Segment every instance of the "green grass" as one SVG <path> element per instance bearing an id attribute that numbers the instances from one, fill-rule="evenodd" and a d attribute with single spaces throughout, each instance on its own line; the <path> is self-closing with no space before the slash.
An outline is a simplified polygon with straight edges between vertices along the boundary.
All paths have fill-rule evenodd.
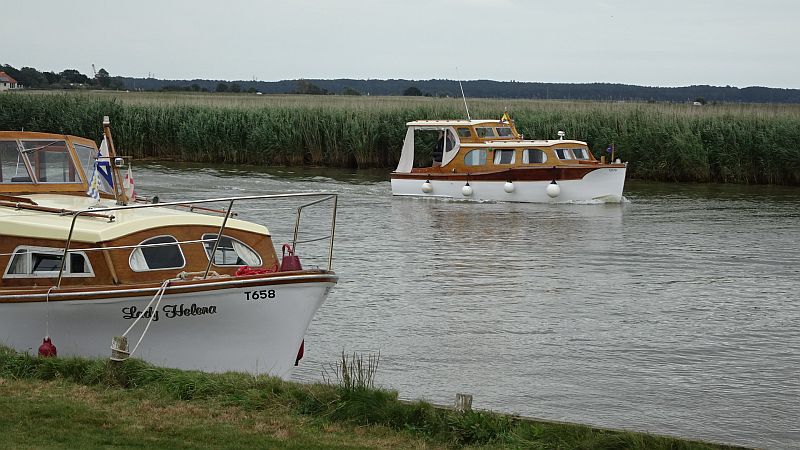
<path id="1" fill-rule="evenodd" d="M 292 383 L 273 378 L 234 373 L 214 374 L 158 368 L 136 360 L 115 364 L 108 361 L 71 358 L 40 359 L 0 347 L 0 447 L 19 448 L 92 448 L 113 446 L 124 448 L 440 448 L 623 449 L 718 449 L 730 447 L 638 433 L 597 429 L 580 425 L 540 422 L 484 411 L 459 412 L 422 402 L 399 402 L 396 392 L 350 385 Z"/>
<path id="2" fill-rule="evenodd" d="M 0 94 L 0 129 L 15 130 L 23 129 L 73 134 L 98 139 L 104 114 L 111 117 L 115 140 L 120 153 L 148 159 L 262 165 L 310 165 L 393 169 L 398 160 L 408 120 L 465 118 L 462 100 L 412 97 L 332 96 L 110 92 L 32 92 Z M 800 105 L 717 104 L 698 107 L 687 104 L 472 99 L 469 105 L 473 118 L 497 118 L 508 108 L 520 131 L 530 138 L 556 138 L 558 130 L 565 130 L 568 137 L 587 141 L 596 157 L 604 154 L 609 144 L 615 144 L 619 157 L 630 162 L 628 175 L 632 178 L 665 181 L 719 182 L 800 185 Z M 428 161 L 431 155 L 419 154 L 420 164 Z"/>

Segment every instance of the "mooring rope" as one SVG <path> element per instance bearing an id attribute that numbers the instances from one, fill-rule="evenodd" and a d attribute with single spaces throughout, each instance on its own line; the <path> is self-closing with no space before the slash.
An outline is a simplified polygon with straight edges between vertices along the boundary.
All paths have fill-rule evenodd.
<path id="1" fill-rule="evenodd" d="M 170 279 L 166 279 L 162 284 L 154 296 L 147 305 L 142 312 L 123 334 L 122 337 L 126 337 L 127 335 L 142 318 L 146 314 L 143 314 L 150 309 L 151 314 L 145 328 L 136 344 L 124 359 L 130 358 L 134 353 L 142 341 L 155 317 L 162 298 L 167 288 L 171 281 Z M 156 303 L 152 310 L 150 308 L 155 300 Z M 119 350 L 112 347 L 110 347 L 114 350 Z"/>
<path id="2" fill-rule="evenodd" d="M 48 290 L 46 294 L 46 332 L 45 337 L 49 339 L 49 322 L 50 316 L 49 297 L 52 290 L 57 288 L 57 286 L 53 286 L 48 289 Z"/>

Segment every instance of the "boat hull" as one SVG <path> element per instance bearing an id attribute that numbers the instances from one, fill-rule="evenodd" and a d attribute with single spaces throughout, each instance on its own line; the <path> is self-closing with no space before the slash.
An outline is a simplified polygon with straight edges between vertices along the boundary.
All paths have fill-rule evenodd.
<path id="1" fill-rule="evenodd" d="M 44 335 L 48 332 L 60 356 L 109 357 L 112 337 L 122 335 L 139 315 L 144 316 L 128 334 L 129 349 L 133 349 L 150 319 L 150 326 L 134 356 L 159 366 L 216 372 L 235 371 L 289 377 L 308 326 L 336 281 L 336 275 L 316 276 L 300 275 L 274 278 L 231 280 L 199 285 L 188 283 L 167 288 L 157 308 L 148 305 L 158 288 L 107 291 L 97 290 L 80 293 L 51 294 L 49 301 L 18 295 L 0 295 L 0 343 L 20 351 L 35 353 Z"/>
<path id="2" fill-rule="evenodd" d="M 510 172 L 506 178 L 493 173 L 491 177 L 477 174 L 472 176 L 437 176 L 421 174 L 393 174 L 391 181 L 393 195 L 483 201 L 524 202 L 539 203 L 582 202 L 598 202 L 621 203 L 626 171 L 624 167 L 595 168 L 579 178 L 571 179 L 557 179 L 558 195 L 554 197 L 548 196 L 548 187 L 553 179 L 525 179 Z M 471 195 L 464 195 L 464 188 L 468 182 L 471 188 Z M 423 185 L 426 181 L 430 183 L 430 192 L 423 191 Z M 508 193 L 506 183 L 510 180 L 514 189 Z"/>

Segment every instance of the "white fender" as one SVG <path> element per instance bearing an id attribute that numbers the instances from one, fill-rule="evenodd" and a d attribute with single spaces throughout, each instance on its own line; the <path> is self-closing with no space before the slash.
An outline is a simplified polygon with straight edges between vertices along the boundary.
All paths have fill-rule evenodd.
<path id="1" fill-rule="evenodd" d="M 547 186 L 546 191 L 547 195 L 552 198 L 555 198 L 559 196 L 561 188 L 560 187 L 555 181 L 553 181 Z"/>

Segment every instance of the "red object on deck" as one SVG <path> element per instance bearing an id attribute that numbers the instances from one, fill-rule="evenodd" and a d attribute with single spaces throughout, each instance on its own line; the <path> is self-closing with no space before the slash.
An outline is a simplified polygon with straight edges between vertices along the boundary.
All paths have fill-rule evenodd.
<path id="1" fill-rule="evenodd" d="M 278 265 L 276 262 L 272 267 L 268 268 L 261 268 L 246 266 L 242 266 L 237 269 L 234 275 L 238 277 L 238 276 L 259 275 L 269 273 L 278 272 Z"/>
<path id="2" fill-rule="evenodd" d="M 40 346 L 38 350 L 38 357 L 57 357 L 57 351 L 56 347 L 52 343 L 49 336 L 43 339 L 43 343 Z"/>
<path id="3" fill-rule="evenodd" d="M 287 244 L 283 244 L 282 251 L 282 259 L 280 269 L 281 272 L 290 271 L 297 271 L 302 270 L 302 268 L 299 257 L 294 254 L 294 250 L 291 245 Z"/>
<path id="4" fill-rule="evenodd" d="M 304 340 L 303 340 L 299 349 L 298 352 L 295 363 L 295 367 L 299 365 L 299 361 L 303 358 L 304 354 Z"/>

